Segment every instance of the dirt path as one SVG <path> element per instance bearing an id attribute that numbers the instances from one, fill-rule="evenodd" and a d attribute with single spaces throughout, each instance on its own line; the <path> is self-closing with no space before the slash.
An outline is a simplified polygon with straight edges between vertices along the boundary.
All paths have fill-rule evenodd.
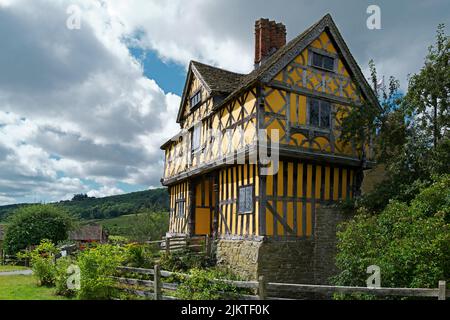
<path id="1" fill-rule="evenodd" d="M 30 275 L 32 274 L 32 270 L 16 270 L 18 271 L 14 271 L 0 272 L 0 276 L 4 276 L 19 275 Z"/>

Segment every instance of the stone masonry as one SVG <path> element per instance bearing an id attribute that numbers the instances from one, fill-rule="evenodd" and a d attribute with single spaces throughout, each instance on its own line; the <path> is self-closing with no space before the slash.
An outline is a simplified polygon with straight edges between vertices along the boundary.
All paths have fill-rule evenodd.
<path id="1" fill-rule="evenodd" d="M 307 239 L 285 240 L 279 240 L 263 238 L 259 240 L 219 240 L 217 244 L 217 261 L 219 265 L 225 266 L 246 279 L 255 281 L 259 275 L 264 275 L 269 282 L 299 283 L 306 284 L 329 284 L 329 278 L 338 272 L 334 262 L 336 251 L 336 231 L 338 223 L 351 217 L 343 214 L 336 208 L 332 206 L 321 206 L 316 212 L 313 237 Z"/>

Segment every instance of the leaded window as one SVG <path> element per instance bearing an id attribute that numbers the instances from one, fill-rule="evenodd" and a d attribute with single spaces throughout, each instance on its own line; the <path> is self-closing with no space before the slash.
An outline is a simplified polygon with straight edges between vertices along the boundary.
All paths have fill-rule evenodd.
<path id="1" fill-rule="evenodd" d="M 321 100 L 315 99 L 310 99 L 308 104 L 309 112 L 309 125 L 320 128 L 325 129 L 331 129 L 331 106 L 329 102 Z"/>
<path id="2" fill-rule="evenodd" d="M 253 185 L 248 185 L 250 186 L 244 186 L 239 188 L 239 195 L 238 212 L 241 213 L 249 213 L 253 212 Z"/>
<path id="3" fill-rule="evenodd" d="M 331 71 L 334 71 L 334 58 L 321 54 L 314 52 L 312 52 L 312 65 L 316 67 L 317 67 Z"/>
<path id="4" fill-rule="evenodd" d="M 201 92 L 200 90 L 195 93 L 194 93 L 190 99 L 190 108 L 193 108 L 200 104 L 201 100 Z"/>

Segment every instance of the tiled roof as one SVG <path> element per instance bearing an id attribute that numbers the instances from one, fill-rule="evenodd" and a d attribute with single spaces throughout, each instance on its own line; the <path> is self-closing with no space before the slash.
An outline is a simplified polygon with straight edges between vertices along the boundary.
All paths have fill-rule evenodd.
<path id="1" fill-rule="evenodd" d="M 81 241 L 98 240 L 99 241 L 103 239 L 103 229 L 101 225 L 86 225 L 88 226 L 83 226 L 76 230 L 69 232 L 69 239 L 72 240 L 77 241 Z"/>
<path id="2" fill-rule="evenodd" d="M 209 88 L 213 94 L 216 93 L 230 93 L 239 87 L 242 80 L 245 75 L 229 71 L 208 65 L 196 61 L 192 61 L 192 66 L 197 70 L 201 77 Z"/>

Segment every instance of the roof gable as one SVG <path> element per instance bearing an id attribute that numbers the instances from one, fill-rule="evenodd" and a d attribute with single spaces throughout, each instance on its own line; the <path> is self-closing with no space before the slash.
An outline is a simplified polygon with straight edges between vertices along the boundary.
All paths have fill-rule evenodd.
<path id="1" fill-rule="evenodd" d="M 272 79 L 304 50 L 320 36 L 323 32 L 327 33 L 335 48 L 342 57 L 342 61 L 349 72 L 355 79 L 365 97 L 375 106 L 380 107 L 378 100 L 368 83 L 340 33 L 330 14 L 326 14 L 322 19 L 295 38 L 284 47 L 277 52 L 267 64 L 260 76 L 261 82 L 268 82 Z"/>
<path id="2" fill-rule="evenodd" d="M 238 94 L 243 90 L 247 89 L 258 82 L 268 83 L 284 68 L 325 31 L 328 32 L 338 52 L 342 55 L 344 64 L 359 85 L 364 96 L 374 106 L 381 108 L 377 98 L 368 83 L 342 37 L 330 14 L 328 14 L 285 45 L 268 58 L 261 66 L 242 78 L 242 80 L 238 88 L 229 95 L 217 108 L 233 99 Z"/>
<path id="3" fill-rule="evenodd" d="M 210 96 L 217 95 L 227 95 L 239 87 L 240 81 L 244 75 L 232 72 L 204 64 L 194 61 L 190 61 L 188 72 L 183 92 L 181 102 L 177 118 L 177 122 L 180 124 L 189 95 L 191 85 L 194 78 L 199 80 L 203 88 Z"/>
<path id="4" fill-rule="evenodd" d="M 260 67 L 245 75 L 232 72 L 207 65 L 194 61 L 190 63 L 180 106 L 177 118 L 177 123 L 181 123 L 189 92 L 189 87 L 193 77 L 198 78 L 209 95 L 222 95 L 222 100 L 213 106 L 213 109 L 218 109 L 233 99 L 243 91 L 247 90 L 259 82 L 268 83 L 283 69 L 324 32 L 329 34 L 331 41 L 341 57 L 346 69 L 355 81 L 365 99 L 372 105 L 381 109 L 378 99 L 371 88 L 341 35 L 330 14 L 327 14 L 322 18 L 273 54 L 272 56 L 268 57 Z"/>

